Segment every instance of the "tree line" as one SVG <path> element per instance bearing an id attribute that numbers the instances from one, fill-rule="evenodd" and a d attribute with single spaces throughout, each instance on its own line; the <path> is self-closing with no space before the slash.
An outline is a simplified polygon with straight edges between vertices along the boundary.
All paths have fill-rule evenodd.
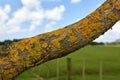
<path id="1" fill-rule="evenodd" d="M 0 45 L 10 44 L 14 42 L 17 42 L 23 39 L 14 39 L 12 40 L 8 40 L 0 41 Z"/>
<path id="2" fill-rule="evenodd" d="M 17 42 L 23 39 L 14 39 L 12 40 L 8 40 L 0 41 L 0 45 L 10 44 L 14 42 Z M 94 41 L 88 44 L 93 46 L 97 45 L 105 45 L 105 44 L 104 42 L 94 42 Z M 108 43 L 108 41 L 106 44 L 110 45 L 113 45 L 120 44 L 120 39 L 117 40 L 113 42 Z"/>

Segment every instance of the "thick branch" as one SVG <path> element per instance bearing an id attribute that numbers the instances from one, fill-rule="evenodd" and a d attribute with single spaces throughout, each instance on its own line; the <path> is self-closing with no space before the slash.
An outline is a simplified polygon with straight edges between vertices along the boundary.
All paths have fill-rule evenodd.
<path id="1" fill-rule="evenodd" d="M 87 16 L 83 19 L 73 24 L 69 25 L 64 28 L 59 29 L 54 31 L 38 35 L 34 37 L 25 39 L 18 42 L 12 43 L 12 44 L 0 47 L 0 80 L 11 80 L 15 77 L 17 76 L 24 71 L 30 68 L 52 59 L 58 58 L 66 55 L 84 46 L 101 35 L 109 29 L 119 20 L 120 20 L 120 0 L 107 0 L 105 3 L 92 13 Z"/>

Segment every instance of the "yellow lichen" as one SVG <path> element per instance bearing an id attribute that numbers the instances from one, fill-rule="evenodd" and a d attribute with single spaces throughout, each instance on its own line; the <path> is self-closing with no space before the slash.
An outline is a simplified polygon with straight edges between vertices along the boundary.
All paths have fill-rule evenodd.
<path id="1" fill-rule="evenodd" d="M 75 36 L 70 36 L 70 42 L 72 42 L 72 43 L 76 41 L 78 38 Z"/>
<path id="2" fill-rule="evenodd" d="M 57 48 L 61 48 L 60 40 L 61 41 L 66 37 L 64 36 L 62 37 L 60 37 L 53 40 L 50 42 Z"/>
<path id="3" fill-rule="evenodd" d="M 31 49 L 31 45 L 35 44 L 39 44 L 39 38 L 36 36 L 32 38 L 28 38 L 21 41 L 16 44 L 16 48 L 22 51 L 26 49 L 29 50 Z"/>
<path id="4" fill-rule="evenodd" d="M 13 48 L 12 47 L 12 46 L 9 47 L 10 51 L 10 53 L 12 56 L 15 52 Z"/>
<path id="5" fill-rule="evenodd" d="M 29 67 L 32 66 L 31 62 L 30 61 L 30 57 L 29 59 L 30 54 L 26 57 L 25 61 L 23 58 L 22 60 L 22 56 L 20 60 L 21 64 L 25 67 Z"/>
<path id="6" fill-rule="evenodd" d="M 101 16 L 99 12 L 97 11 L 91 14 L 91 18 L 95 20 L 101 20 L 102 17 Z"/>
<path id="7" fill-rule="evenodd" d="M 103 11 L 111 8 L 111 5 L 108 3 L 105 4 L 99 8 L 101 9 L 99 10 Z"/>
<path id="8" fill-rule="evenodd" d="M 47 43 L 43 43 L 42 46 L 42 48 L 47 48 L 48 46 L 48 44 Z"/>
<path id="9" fill-rule="evenodd" d="M 120 2 L 117 2 L 116 5 L 116 9 L 119 10 L 120 10 Z"/>
<path id="10" fill-rule="evenodd" d="M 27 60 L 28 61 L 25 61 L 24 65 L 27 67 L 33 66 L 32 65 L 31 63 L 30 60 Z"/>

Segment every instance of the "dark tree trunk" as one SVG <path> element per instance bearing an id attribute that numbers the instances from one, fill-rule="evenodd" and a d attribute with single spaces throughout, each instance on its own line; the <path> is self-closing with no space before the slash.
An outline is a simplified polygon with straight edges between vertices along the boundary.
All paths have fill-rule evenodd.
<path id="1" fill-rule="evenodd" d="M 106 0 L 106 2 L 101 6 L 93 12 L 81 20 L 73 24 L 69 25 L 64 28 L 59 29 L 54 31 L 38 35 L 34 37 L 25 39 L 18 42 L 15 42 L 9 45 L 4 45 L 0 47 L 0 80 L 11 80 L 16 77 L 24 71 L 29 69 L 30 68 L 43 63 L 52 59 L 59 58 L 68 54 L 76 50 L 81 48 L 101 35 L 109 29 L 119 20 L 120 20 L 120 0 Z"/>

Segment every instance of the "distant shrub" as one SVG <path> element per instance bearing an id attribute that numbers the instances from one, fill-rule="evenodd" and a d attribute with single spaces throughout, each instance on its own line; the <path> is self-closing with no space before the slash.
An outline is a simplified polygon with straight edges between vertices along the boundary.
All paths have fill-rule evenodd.
<path id="1" fill-rule="evenodd" d="M 88 45 L 94 45 L 92 46 L 99 45 L 104 45 L 104 43 L 102 42 L 98 43 L 100 42 L 92 42 Z"/>
<path id="2" fill-rule="evenodd" d="M 14 40 L 10 40 L 0 41 L 0 45 L 4 45 L 14 43 L 12 42 L 17 42 L 23 39 L 12 39 Z"/>

